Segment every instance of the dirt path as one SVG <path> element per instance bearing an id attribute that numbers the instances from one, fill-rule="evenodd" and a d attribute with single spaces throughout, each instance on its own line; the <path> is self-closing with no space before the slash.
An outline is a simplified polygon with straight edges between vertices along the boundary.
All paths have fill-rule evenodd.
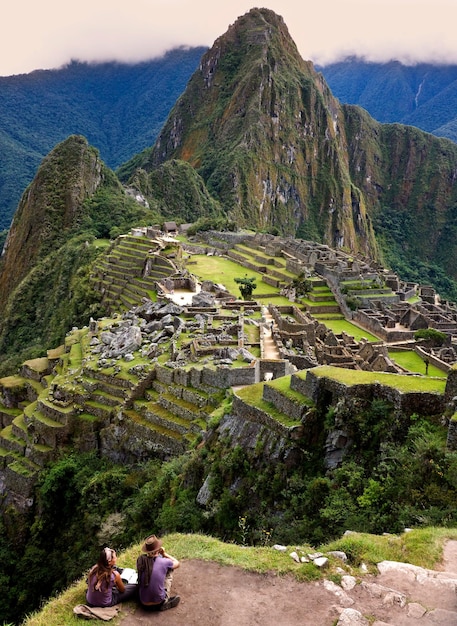
<path id="1" fill-rule="evenodd" d="M 366 574 L 362 579 L 362 583 L 347 591 L 328 582 L 308 583 L 298 583 L 290 577 L 278 577 L 274 575 L 258 575 L 235 568 L 196 560 L 184 561 L 175 574 L 173 592 L 182 596 L 178 607 L 164 613 L 149 613 L 132 605 L 122 607 L 121 626 L 140 626 L 152 624 L 174 626 L 333 626 L 345 609 L 359 612 L 366 617 L 375 618 L 372 626 L 457 626 L 457 598 L 455 590 L 457 582 L 457 541 L 450 541 L 445 546 L 444 559 L 436 578 L 414 576 L 412 572 L 395 569 L 374 577 Z M 345 626 L 363 624 L 358 621 L 344 621 Z"/>

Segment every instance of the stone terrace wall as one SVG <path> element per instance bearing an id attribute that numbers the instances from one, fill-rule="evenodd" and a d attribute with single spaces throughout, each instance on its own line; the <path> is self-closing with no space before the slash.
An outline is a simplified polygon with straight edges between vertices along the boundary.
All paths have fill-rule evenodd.
<path id="1" fill-rule="evenodd" d="M 409 340 L 414 338 L 414 331 L 389 329 L 383 326 L 377 317 L 373 316 L 363 310 L 359 310 L 353 313 L 353 321 L 372 333 L 378 336 L 388 343 L 397 342 Z"/>
<path id="2" fill-rule="evenodd" d="M 248 404 L 235 395 L 233 400 L 232 409 L 232 413 L 234 414 L 239 418 L 262 425 L 275 432 L 282 437 L 286 437 L 289 431 L 287 427 L 281 424 L 274 419 L 267 413 L 258 408 Z"/>
<path id="3" fill-rule="evenodd" d="M 305 404 L 301 404 L 297 401 L 292 400 L 270 385 L 265 384 L 263 390 L 263 399 L 274 404 L 277 409 L 292 419 L 299 421 L 309 409 Z"/>
<path id="4" fill-rule="evenodd" d="M 446 404 L 445 396 L 426 392 L 419 392 L 403 393 L 392 387 L 385 386 L 379 383 L 346 385 L 330 378 L 321 377 L 314 374 L 312 370 L 308 370 L 305 380 L 294 374 L 291 378 L 291 388 L 296 390 L 310 398 L 317 404 L 322 403 L 324 397 L 326 405 L 336 404 L 339 398 L 346 397 L 360 397 L 366 400 L 381 399 L 391 403 L 395 409 L 400 411 L 406 415 L 416 413 L 424 415 L 438 415 L 444 412 Z"/>
<path id="5" fill-rule="evenodd" d="M 162 383 L 168 385 L 177 384 L 185 386 L 191 386 L 197 389 L 203 389 L 207 387 L 218 389 L 225 389 L 234 386 L 249 385 L 256 383 L 256 371 L 255 367 L 251 366 L 236 368 L 219 367 L 214 369 L 210 368 L 203 368 L 201 369 L 193 368 L 187 371 L 181 368 L 171 369 L 157 364 L 156 369 L 157 380 Z"/>

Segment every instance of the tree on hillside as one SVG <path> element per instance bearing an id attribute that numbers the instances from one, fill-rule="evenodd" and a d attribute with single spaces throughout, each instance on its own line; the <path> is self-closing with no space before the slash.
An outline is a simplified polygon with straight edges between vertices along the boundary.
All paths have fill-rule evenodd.
<path id="1" fill-rule="evenodd" d="M 295 291 L 297 297 L 302 297 L 308 295 L 312 290 L 312 281 L 302 272 L 296 277 L 291 281 L 290 285 Z"/>
<path id="2" fill-rule="evenodd" d="M 248 278 L 246 274 L 244 278 L 234 278 L 235 282 L 239 284 L 239 288 L 241 295 L 244 300 L 248 300 L 251 299 L 253 291 L 257 288 L 255 277 Z"/>

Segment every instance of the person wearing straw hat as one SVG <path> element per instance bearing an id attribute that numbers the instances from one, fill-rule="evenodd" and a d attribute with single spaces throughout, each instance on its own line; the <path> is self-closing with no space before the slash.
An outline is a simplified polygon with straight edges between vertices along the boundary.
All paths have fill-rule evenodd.
<path id="1" fill-rule="evenodd" d="M 179 567 L 180 563 L 177 559 L 166 553 L 162 545 L 161 540 L 154 535 L 150 535 L 143 543 L 142 550 L 145 554 L 140 555 L 137 560 L 138 582 L 139 599 L 142 606 L 147 609 L 163 611 L 174 607 L 178 605 L 180 601 L 179 595 L 171 596 L 171 586 L 173 578 L 173 571 Z"/>

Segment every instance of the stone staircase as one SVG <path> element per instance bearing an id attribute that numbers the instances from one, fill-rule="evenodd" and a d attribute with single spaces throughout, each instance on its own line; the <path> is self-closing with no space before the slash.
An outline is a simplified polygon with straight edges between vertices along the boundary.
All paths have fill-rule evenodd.
<path id="1" fill-rule="evenodd" d="M 318 316 L 319 319 L 324 319 L 328 316 L 334 318 L 335 314 L 341 315 L 341 318 L 345 317 L 341 313 L 340 307 L 336 301 L 333 293 L 323 278 L 319 280 L 313 280 L 312 285 L 312 290 L 302 301 L 305 310 L 313 316 Z"/>

